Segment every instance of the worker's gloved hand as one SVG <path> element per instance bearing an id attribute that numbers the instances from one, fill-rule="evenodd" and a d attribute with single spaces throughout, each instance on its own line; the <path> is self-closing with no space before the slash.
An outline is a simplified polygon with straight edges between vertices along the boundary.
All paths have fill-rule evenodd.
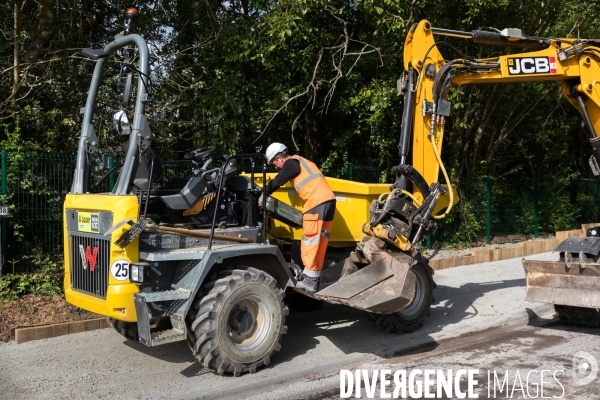
<path id="1" fill-rule="evenodd" d="M 262 193 L 258 200 L 258 206 L 261 208 L 263 208 L 263 203 L 264 201 Z"/>

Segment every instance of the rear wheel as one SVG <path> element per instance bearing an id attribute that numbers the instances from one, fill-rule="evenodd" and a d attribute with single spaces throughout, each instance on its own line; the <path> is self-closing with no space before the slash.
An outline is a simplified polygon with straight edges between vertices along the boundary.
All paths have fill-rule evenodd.
<path id="1" fill-rule="evenodd" d="M 106 316 L 106 320 L 113 329 L 126 338 L 130 340 L 138 340 L 138 331 L 136 323 L 120 321 Z"/>
<path id="2" fill-rule="evenodd" d="M 434 272 L 425 259 L 421 259 L 418 263 L 413 266 L 411 270 L 416 276 L 416 281 L 415 296 L 411 303 L 405 308 L 397 312 L 390 314 L 385 314 L 367 313 L 369 319 L 379 328 L 387 332 L 396 333 L 411 332 L 422 326 L 424 319 L 430 315 L 430 307 L 434 301 L 433 292 L 436 285 L 433 279 Z"/>
<path id="3" fill-rule="evenodd" d="M 561 305 L 554 305 L 555 310 L 558 314 L 560 321 L 569 324 L 590 327 L 600 327 L 600 310 L 593 308 L 588 308 L 571 306 Z"/>
<path id="4" fill-rule="evenodd" d="M 205 286 L 204 295 L 198 298 L 194 305 L 194 315 L 190 322 L 190 342 L 194 355 L 205 367 L 213 370 L 220 374 L 231 373 L 237 376 L 245 372 L 253 373 L 262 366 L 270 364 L 271 355 L 280 349 L 281 335 L 286 333 L 285 318 L 289 312 L 283 301 L 284 293 L 277 285 L 276 281 L 268 273 L 251 268 L 244 270 L 239 269 L 230 271 L 229 275 L 211 282 Z"/>

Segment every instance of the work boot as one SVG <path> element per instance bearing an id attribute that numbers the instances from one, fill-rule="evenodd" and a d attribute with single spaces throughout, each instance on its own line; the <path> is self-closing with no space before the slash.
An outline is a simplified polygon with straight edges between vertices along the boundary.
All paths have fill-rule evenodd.
<path id="1" fill-rule="evenodd" d="M 301 280 L 296 283 L 296 288 L 305 290 L 308 292 L 314 293 L 317 292 L 318 288 L 319 278 L 317 277 L 311 277 L 304 274 L 302 274 L 302 280 Z"/>

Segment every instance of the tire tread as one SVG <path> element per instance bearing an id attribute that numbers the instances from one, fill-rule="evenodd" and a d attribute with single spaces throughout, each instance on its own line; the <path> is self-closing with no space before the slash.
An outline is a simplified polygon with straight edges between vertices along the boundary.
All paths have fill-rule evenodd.
<path id="1" fill-rule="evenodd" d="M 243 270 L 239 269 L 226 271 L 219 274 L 216 280 L 210 282 L 203 286 L 203 290 L 194 304 L 195 315 L 190 315 L 189 326 L 193 333 L 190 345 L 193 350 L 195 356 L 202 365 L 221 375 L 228 373 L 238 376 L 245 372 L 255 373 L 258 368 L 271 363 L 271 354 L 281 348 L 280 341 L 283 334 L 287 333 L 287 327 L 285 323 L 285 318 L 290 312 L 283 301 L 284 293 L 277 285 L 276 281 L 265 272 L 252 268 Z M 275 298 L 280 302 L 282 322 L 278 336 L 271 352 L 263 356 L 257 361 L 247 364 L 237 363 L 227 357 L 218 346 L 216 338 L 217 334 L 215 330 L 219 307 L 238 286 L 248 282 L 255 282 L 267 285 L 274 291 Z"/>

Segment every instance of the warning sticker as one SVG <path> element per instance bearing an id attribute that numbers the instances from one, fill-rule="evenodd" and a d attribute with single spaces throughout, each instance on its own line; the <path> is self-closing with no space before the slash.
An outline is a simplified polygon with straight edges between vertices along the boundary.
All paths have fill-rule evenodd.
<path id="1" fill-rule="evenodd" d="M 99 233 L 99 213 L 82 212 L 78 212 L 78 231 L 85 232 L 95 233 Z"/>

